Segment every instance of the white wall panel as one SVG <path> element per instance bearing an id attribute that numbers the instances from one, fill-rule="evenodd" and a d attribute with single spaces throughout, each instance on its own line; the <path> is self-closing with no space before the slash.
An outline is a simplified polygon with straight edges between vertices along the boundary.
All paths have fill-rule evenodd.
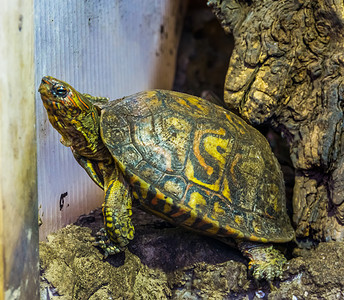
<path id="1" fill-rule="evenodd" d="M 187 2 L 182 0 L 115 0 L 111 1 L 83 0 L 64 1 L 48 0 L 35 0 L 35 33 L 36 91 L 43 75 L 50 75 L 68 82 L 81 92 L 99 96 L 105 96 L 113 99 L 151 88 L 171 88 L 174 76 L 175 59 L 183 11 Z M 44 239 L 46 234 L 76 220 L 77 216 L 101 205 L 103 193 L 88 177 L 85 172 L 74 159 L 69 148 L 64 147 L 59 141 L 60 137 L 49 123 L 38 92 L 36 97 L 37 115 L 38 194 L 40 209 L 39 213 L 43 222 L 40 228 L 40 238 Z M 67 192 L 63 207 L 60 211 L 60 196 Z"/>

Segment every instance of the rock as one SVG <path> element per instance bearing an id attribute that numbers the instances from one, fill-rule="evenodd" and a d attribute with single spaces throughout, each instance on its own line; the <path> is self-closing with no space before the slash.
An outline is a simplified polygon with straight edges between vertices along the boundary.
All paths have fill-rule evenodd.
<path id="1" fill-rule="evenodd" d="M 342 263 L 344 255 L 344 242 L 329 242 L 327 243 L 320 243 L 315 250 L 308 251 L 304 250 L 300 256 L 289 261 L 286 271 L 281 282 L 279 290 L 273 292 L 269 295 L 269 299 L 289 299 L 287 298 L 282 298 L 289 294 L 296 299 L 344 299 L 344 279 L 342 275 L 344 271 L 344 266 Z"/>

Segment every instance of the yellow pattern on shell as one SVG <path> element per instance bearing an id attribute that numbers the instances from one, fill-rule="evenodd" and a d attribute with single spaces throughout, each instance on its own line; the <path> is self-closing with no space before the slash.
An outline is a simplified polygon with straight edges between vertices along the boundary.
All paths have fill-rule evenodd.
<path id="1" fill-rule="evenodd" d="M 237 215 L 236 215 L 234 220 L 239 226 L 243 226 L 242 225 L 244 222 L 244 220 L 241 216 Z"/>
<path id="2" fill-rule="evenodd" d="M 245 130 L 244 123 L 241 122 L 240 118 L 237 117 L 235 121 L 232 118 L 230 113 L 228 112 L 224 112 L 227 119 L 232 126 L 234 126 L 237 131 L 241 133 L 239 134 L 246 134 L 247 132 L 247 130 Z M 238 126 L 239 125 L 241 126 Z"/>
<path id="3" fill-rule="evenodd" d="M 211 216 L 213 219 L 217 219 L 219 215 L 224 215 L 225 213 L 225 212 L 221 207 L 219 203 L 220 202 L 215 202 L 213 208 L 213 212 Z"/>
<path id="4" fill-rule="evenodd" d="M 193 192 L 190 196 L 190 199 L 188 203 L 189 206 L 196 211 L 199 211 L 201 206 L 206 206 L 206 200 L 204 198 L 201 194 L 197 192 Z"/>
<path id="5" fill-rule="evenodd" d="M 163 210 L 164 213 L 169 213 L 172 209 L 173 204 L 173 200 L 169 197 L 168 196 L 165 200 L 165 202 Z"/>
<path id="6" fill-rule="evenodd" d="M 190 95 L 187 97 L 185 97 L 188 102 L 192 105 L 197 107 L 200 110 L 206 115 L 209 114 L 209 110 L 207 106 L 201 104 L 201 103 L 198 98 Z"/>
<path id="7" fill-rule="evenodd" d="M 178 103 L 182 106 L 178 109 L 175 106 L 175 110 L 176 109 L 181 111 L 185 108 L 182 107 L 187 107 L 190 111 L 194 110 L 195 106 L 198 109 L 199 113 L 199 115 L 207 115 L 210 113 L 209 108 L 201 103 L 200 103 L 199 99 L 193 96 L 187 95 L 188 94 L 183 94 L 184 97 L 176 97 L 175 100 Z"/>
<path id="8" fill-rule="evenodd" d="M 194 176 L 194 169 L 191 161 L 188 159 L 186 164 L 185 173 L 185 174 L 189 180 L 200 185 L 208 188 L 214 191 L 218 192 L 220 189 L 220 183 L 221 177 L 219 176 L 217 180 L 216 180 L 214 184 L 208 184 L 198 179 Z"/>
<path id="9" fill-rule="evenodd" d="M 192 227 L 192 226 L 196 220 L 196 219 L 198 215 L 196 214 L 198 213 L 192 210 L 190 212 L 190 217 L 186 220 L 183 222 L 182 223 L 183 226 Z"/>
<path id="10" fill-rule="evenodd" d="M 227 234 L 228 234 L 236 238 L 244 238 L 244 234 L 239 230 L 233 228 L 228 225 L 226 225 L 224 226 L 227 232 Z"/>
<path id="11" fill-rule="evenodd" d="M 161 107 L 162 103 L 161 99 L 158 98 L 157 95 L 156 91 L 152 90 L 153 91 L 149 91 L 145 92 L 145 99 L 149 100 L 149 106 L 156 107 Z"/>
<path id="12" fill-rule="evenodd" d="M 209 228 L 205 230 L 208 233 L 214 235 L 219 231 L 219 222 L 211 219 L 207 216 L 205 216 L 202 218 L 202 222 L 207 224 L 211 224 L 212 226 Z"/>
<path id="13" fill-rule="evenodd" d="M 222 195 L 231 202 L 232 202 L 232 200 L 230 195 L 230 191 L 227 178 L 225 175 L 222 185 Z"/>
<path id="14" fill-rule="evenodd" d="M 227 149 L 228 141 L 227 139 L 220 138 L 213 136 L 206 136 L 204 140 L 204 146 L 206 151 L 220 163 L 222 169 L 226 162 L 226 158 L 219 152 L 217 147 L 221 147 L 224 151 L 224 153 L 225 153 Z M 219 134 L 223 134 L 224 135 L 225 134 L 225 130 L 221 128 L 221 129 L 217 131 L 216 134 L 218 134 L 218 133 L 217 132 L 221 132 Z"/>
<path id="15" fill-rule="evenodd" d="M 214 168 L 206 163 L 204 158 L 200 150 L 201 148 L 201 142 L 204 147 L 207 153 L 209 154 L 221 163 L 225 164 L 225 160 L 223 156 L 219 153 L 217 148 L 218 146 L 224 149 L 225 154 L 228 143 L 228 139 L 222 139 L 213 135 L 220 135 L 224 136 L 227 132 L 222 128 L 221 128 L 217 130 L 208 129 L 206 130 L 204 129 L 196 130 L 195 135 L 193 147 L 193 151 L 195 156 L 199 163 L 204 169 L 208 175 L 212 175 Z M 203 135 L 206 137 L 202 140 Z M 221 170 L 224 168 L 222 166 Z"/>
<path id="16" fill-rule="evenodd" d="M 142 180 L 140 182 L 140 189 L 141 195 L 143 199 L 146 199 L 147 197 L 148 190 L 150 186 L 149 184 Z"/>

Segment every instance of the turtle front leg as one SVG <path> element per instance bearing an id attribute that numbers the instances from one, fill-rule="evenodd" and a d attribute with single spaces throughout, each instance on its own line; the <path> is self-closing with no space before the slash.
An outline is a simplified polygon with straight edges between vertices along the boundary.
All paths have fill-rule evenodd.
<path id="1" fill-rule="evenodd" d="M 115 179 L 110 181 L 105 190 L 105 199 L 102 208 L 104 219 L 104 227 L 98 234 L 98 241 L 93 244 L 100 247 L 104 250 L 104 257 L 118 253 L 124 250 L 129 241 L 133 239 L 135 231 L 131 221 L 132 209 L 132 199 L 127 187 L 125 186 L 123 182 L 118 179 Z"/>
<path id="2" fill-rule="evenodd" d="M 264 279 L 270 282 L 276 278 L 278 278 L 282 275 L 283 271 L 283 267 L 287 260 L 281 252 L 273 247 L 271 244 L 255 243 L 250 242 L 246 241 L 237 241 L 238 247 L 245 257 L 249 258 L 249 265 L 248 267 L 254 278 L 258 280 Z"/>

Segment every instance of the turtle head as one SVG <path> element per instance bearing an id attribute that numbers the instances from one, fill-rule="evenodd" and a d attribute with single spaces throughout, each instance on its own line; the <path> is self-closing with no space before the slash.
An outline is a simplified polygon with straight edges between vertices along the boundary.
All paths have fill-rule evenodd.
<path id="1" fill-rule="evenodd" d="M 84 95 L 75 90 L 72 86 L 62 81 L 49 76 L 43 77 L 38 91 L 40 92 L 43 103 L 47 111 L 49 120 L 54 128 L 62 135 L 61 142 L 66 146 L 71 146 L 80 153 L 90 150 L 95 150 L 98 146 L 100 138 L 99 129 L 99 120 L 100 108 L 95 105 Z"/>
<path id="2" fill-rule="evenodd" d="M 71 86 L 67 83 L 49 76 L 43 77 L 38 91 L 40 92 L 43 103 L 47 110 L 49 108 L 56 112 L 61 111 L 66 112 L 71 110 L 73 117 L 79 113 L 85 112 L 93 109 L 92 105 L 83 95 L 78 92 Z"/>

